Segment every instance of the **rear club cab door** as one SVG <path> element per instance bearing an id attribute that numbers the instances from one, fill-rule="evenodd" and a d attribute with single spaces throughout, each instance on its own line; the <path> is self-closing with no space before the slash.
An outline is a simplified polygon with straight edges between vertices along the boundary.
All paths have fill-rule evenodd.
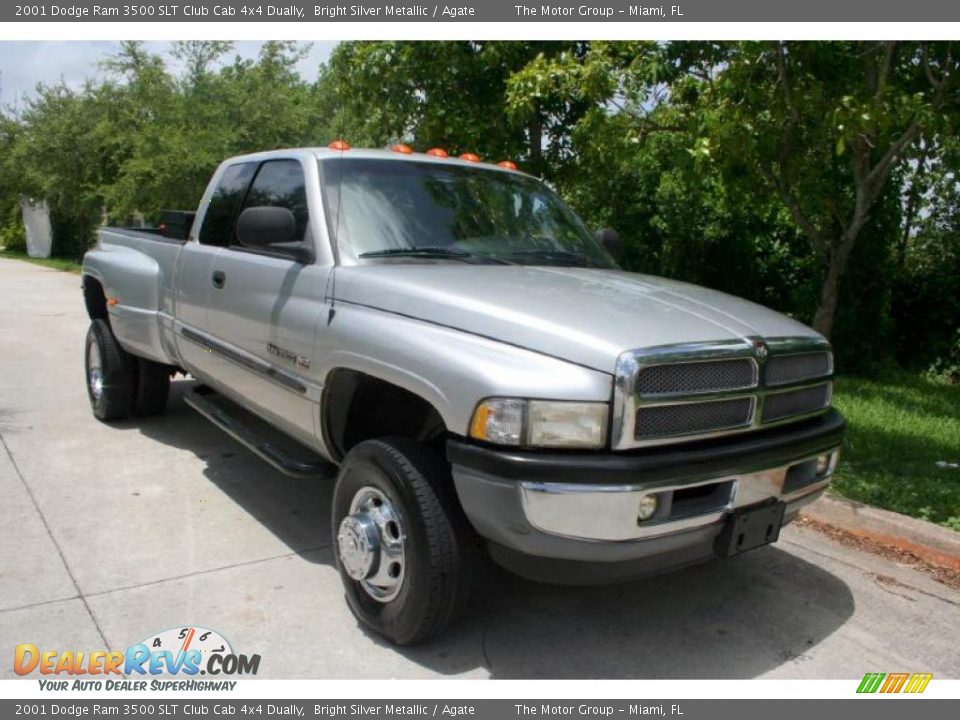
<path id="1" fill-rule="evenodd" d="M 277 206 L 291 210 L 296 220 L 297 241 L 313 245 L 319 236 L 322 219 L 311 213 L 309 188 L 318 188 L 317 163 L 293 158 L 270 158 L 256 164 L 254 175 L 233 218 L 228 242 L 214 257 L 209 278 L 208 333 L 212 347 L 209 353 L 212 373 L 224 391 L 293 436 L 311 445 L 316 443 L 316 423 L 322 385 L 312 368 L 316 333 L 328 311 L 325 296 L 329 265 L 305 264 L 279 252 L 242 245 L 236 233 L 236 220 L 246 207 Z"/>

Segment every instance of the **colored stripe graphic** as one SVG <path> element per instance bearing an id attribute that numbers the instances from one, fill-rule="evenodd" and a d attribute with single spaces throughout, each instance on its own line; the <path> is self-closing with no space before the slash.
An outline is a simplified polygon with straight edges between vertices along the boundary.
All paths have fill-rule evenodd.
<path id="1" fill-rule="evenodd" d="M 885 673 L 867 673 L 862 680 L 860 685 L 857 690 L 857 693 L 872 693 L 876 692 L 885 676 Z"/>
<path id="2" fill-rule="evenodd" d="M 932 678 L 933 674 L 931 673 L 914 673 L 911 677 L 904 692 L 907 693 L 923 693 Z"/>
<path id="3" fill-rule="evenodd" d="M 888 675 L 886 680 L 880 690 L 881 693 L 898 693 L 900 691 L 910 675 L 907 673 L 892 673 Z"/>
<path id="4" fill-rule="evenodd" d="M 901 672 L 888 674 L 882 673 L 869 673 L 865 674 L 856 692 L 863 694 L 870 694 L 879 692 L 884 694 L 909 693 L 914 694 L 923 693 L 933 676 L 933 673 L 907 673 Z"/>

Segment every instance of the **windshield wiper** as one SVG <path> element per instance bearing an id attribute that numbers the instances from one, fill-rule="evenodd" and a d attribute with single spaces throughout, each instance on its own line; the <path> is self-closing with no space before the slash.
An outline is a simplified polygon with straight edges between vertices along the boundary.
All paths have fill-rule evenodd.
<path id="1" fill-rule="evenodd" d="M 471 253 L 464 251 L 450 248 L 435 246 L 423 246 L 421 247 L 397 248 L 391 248 L 361 253 L 358 257 L 363 258 L 372 258 L 397 256 L 401 257 L 406 256 L 427 256 L 465 258 L 472 257 Z"/>
<path id="2" fill-rule="evenodd" d="M 488 261 L 501 264 L 511 264 L 507 261 L 489 256 L 446 247 L 434 246 L 423 246 L 407 248 L 391 248 L 365 252 L 358 255 L 360 259 L 400 257 L 440 258 L 470 261 L 477 258 Z"/>
<path id="3" fill-rule="evenodd" d="M 539 258 L 548 260 L 571 261 L 576 261 L 595 267 L 598 265 L 587 256 L 580 253 L 562 250 L 527 250 L 517 251 L 509 253 L 509 257 L 526 258 Z"/>

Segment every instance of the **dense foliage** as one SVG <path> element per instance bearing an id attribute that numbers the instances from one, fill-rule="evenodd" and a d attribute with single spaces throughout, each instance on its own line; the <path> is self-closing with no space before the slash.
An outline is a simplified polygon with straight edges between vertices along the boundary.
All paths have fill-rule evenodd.
<path id="1" fill-rule="evenodd" d="M 361 42 L 340 44 L 315 78 L 303 78 L 293 70 L 304 51 L 293 43 L 265 43 L 257 60 L 233 58 L 229 42 L 177 42 L 169 59 L 152 54 L 136 43 L 124 43 L 116 55 L 104 59 L 104 79 L 77 89 L 42 86 L 25 108 L 0 114 L 0 246 L 23 242 L 17 207 L 21 196 L 47 200 L 53 212 L 56 255 L 78 257 L 101 222 L 153 221 L 162 207 L 193 207 L 218 161 L 239 152 L 327 142 L 341 136 L 355 145 L 379 146 L 403 140 L 421 150 L 434 146 L 520 162 L 523 169 L 548 179 L 592 226 L 614 226 L 624 238 L 623 265 L 629 269 L 667 275 L 727 290 L 787 312 L 834 336 L 842 366 L 890 361 L 947 375 L 960 376 L 960 193 L 957 182 L 960 62 L 951 43 L 818 42 L 814 43 L 490 42 Z"/>

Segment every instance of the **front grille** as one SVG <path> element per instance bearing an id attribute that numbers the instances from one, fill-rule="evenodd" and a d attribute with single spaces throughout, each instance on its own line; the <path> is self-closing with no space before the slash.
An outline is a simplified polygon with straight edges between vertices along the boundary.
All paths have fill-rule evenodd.
<path id="1" fill-rule="evenodd" d="M 686 362 L 675 364 L 652 365 L 640 369 L 635 386 L 641 395 L 650 395 L 709 392 L 749 388 L 756 384 L 756 365 L 750 357 L 730 360 Z"/>
<path id="2" fill-rule="evenodd" d="M 827 376 L 831 371 L 831 361 L 829 352 L 812 352 L 808 353 L 778 356 L 771 356 L 766 363 L 765 372 L 765 378 L 766 384 L 771 386 L 782 385 Z"/>
<path id="3" fill-rule="evenodd" d="M 823 409 L 828 405 L 830 398 L 830 385 L 829 383 L 803 389 L 767 395 L 764 402 L 762 419 L 764 423 L 772 422 L 790 417 L 809 414 Z"/>
<path id="4" fill-rule="evenodd" d="M 640 407 L 636 414 L 634 432 L 637 440 L 703 433 L 746 426 L 750 424 L 754 400 L 750 397 L 741 397 L 728 400 L 659 406 Z"/>
<path id="5" fill-rule="evenodd" d="M 660 445 L 760 430 L 765 426 L 803 419 L 829 408 L 831 396 L 832 356 L 828 345 L 816 337 L 775 337 L 761 343 L 751 340 L 711 341 L 662 346 L 625 352 L 618 358 L 616 375 L 611 445 L 615 450 Z"/>

